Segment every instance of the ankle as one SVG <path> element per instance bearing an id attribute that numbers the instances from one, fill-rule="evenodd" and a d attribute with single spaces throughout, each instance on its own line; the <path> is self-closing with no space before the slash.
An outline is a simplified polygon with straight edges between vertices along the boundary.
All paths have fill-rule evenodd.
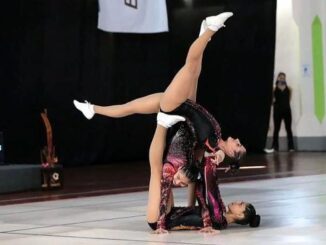
<path id="1" fill-rule="evenodd" d="M 95 114 L 97 114 L 99 110 L 99 106 L 90 104 L 90 110 Z"/>
<path id="2" fill-rule="evenodd" d="M 204 33 L 201 34 L 203 35 L 199 36 L 205 38 L 207 43 L 209 42 L 216 32 L 217 31 L 210 30 L 212 29 L 207 28 Z"/>

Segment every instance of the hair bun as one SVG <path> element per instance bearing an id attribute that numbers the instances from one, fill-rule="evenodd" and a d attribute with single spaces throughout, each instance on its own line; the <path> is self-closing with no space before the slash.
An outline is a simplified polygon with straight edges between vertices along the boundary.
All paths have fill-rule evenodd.
<path id="1" fill-rule="evenodd" d="M 255 215 L 251 221 L 250 220 L 249 226 L 252 227 L 258 227 L 260 225 L 260 221 L 261 219 L 260 215 Z"/>

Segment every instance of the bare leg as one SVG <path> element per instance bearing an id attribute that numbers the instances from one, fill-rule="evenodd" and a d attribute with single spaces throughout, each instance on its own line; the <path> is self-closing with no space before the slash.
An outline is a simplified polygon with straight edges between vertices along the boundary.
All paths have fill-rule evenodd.
<path id="1" fill-rule="evenodd" d="M 203 54 L 208 42 L 215 33 L 215 32 L 208 29 L 199 37 L 195 40 L 189 49 L 185 64 L 177 73 L 168 87 L 165 91 L 161 99 L 160 105 L 163 111 L 167 112 L 171 111 L 188 99 L 195 99 L 196 97 L 197 84 L 201 69 Z"/>
<path id="2" fill-rule="evenodd" d="M 163 93 L 157 93 L 136 99 L 124 104 L 118 105 L 104 106 L 94 105 L 94 113 L 110 117 L 117 118 L 123 117 L 134 114 L 150 114 L 157 113 L 159 110 L 159 105 L 161 97 Z"/>

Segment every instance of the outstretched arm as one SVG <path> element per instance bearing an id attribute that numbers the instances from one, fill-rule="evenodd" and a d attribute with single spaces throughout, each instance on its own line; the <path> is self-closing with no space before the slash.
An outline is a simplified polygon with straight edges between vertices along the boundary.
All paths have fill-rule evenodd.
<path id="1" fill-rule="evenodd" d="M 204 177 L 205 185 L 205 192 L 207 195 L 206 200 L 207 198 L 207 205 L 212 212 L 211 215 L 216 223 L 222 228 L 226 227 L 227 223 L 225 218 L 223 214 L 224 213 L 226 212 L 226 209 L 220 193 L 219 187 L 217 182 L 218 180 L 216 168 L 217 167 L 215 163 L 213 163 L 213 159 L 211 157 L 207 157 L 206 159 L 205 157 Z"/>
<path id="2" fill-rule="evenodd" d="M 168 211 L 171 207 L 167 206 L 172 204 L 170 198 L 171 198 L 171 194 L 173 181 L 173 177 L 175 173 L 173 166 L 167 163 L 168 164 L 165 164 L 163 168 L 163 172 L 161 180 L 160 199 L 160 203 L 158 207 L 159 211 L 159 217 L 157 221 L 157 229 L 153 232 L 156 234 L 167 233 L 166 226 L 166 216 Z M 149 202 L 149 205 L 153 205 L 152 203 L 150 204 Z"/>
<path id="3" fill-rule="evenodd" d="M 165 146 L 166 129 L 157 124 L 157 127 L 152 140 L 149 152 L 149 158 L 151 175 L 150 176 L 149 190 L 147 210 L 147 220 L 149 223 L 153 223 L 157 222 L 159 215 L 159 209 L 161 198 L 161 182 L 163 163 L 162 164 L 163 158 L 163 154 Z"/>

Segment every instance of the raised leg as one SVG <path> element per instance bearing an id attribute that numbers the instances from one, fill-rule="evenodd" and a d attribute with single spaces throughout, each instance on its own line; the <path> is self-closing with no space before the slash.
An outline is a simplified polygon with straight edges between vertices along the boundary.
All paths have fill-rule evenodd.
<path id="1" fill-rule="evenodd" d="M 124 104 L 118 105 L 104 106 L 94 105 L 94 113 L 110 117 L 117 118 L 123 117 L 134 114 L 150 114 L 157 113 L 159 110 L 159 105 L 162 94 L 163 93 L 157 93 L 136 99 Z"/>
<path id="2" fill-rule="evenodd" d="M 170 84 L 165 91 L 161 99 L 160 105 L 163 111 L 169 112 L 176 108 L 188 99 L 196 99 L 197 84 L 201 69 L 203 54 L 208 42 L 215 33 L 215 32 L 208 29 L 199 37 L 194 41 L 190 48 L 184 65 L 178 72 L 175 76 Z"/>
<path id="3" fill-rule="evenodd" d="M 160 100 L 163 93 L 157 93 L 136 99 L 124 104 L 107 106 L 102 106 L 90 104 L 89 102 L 79 102 L 75 100 L 73 102 L 76 108 L 81 111 L 86 118 L 90 119 L 96 114 L 104 115 L 108 117 L 119 118 L 134 114 L 149 114 L 158 113 L 159 109 Z"/>
<path id="4" fill-rule="evenodd" d="M 207 17 L 203 22 L 201 28 L 200 35 L 193 43 L 190 47 L 187 56 L 185 64 L 179 71 L 175 76 L 170 84 L 163 94 L 160 105 L 163 111 L 167 112 L 171 111 L 188 99 L 196 100 L 197 86 L 198 80 L 201 70 L 203 54 L 208 43 L 212 37 L 220 28 L 224 26 L 224 22 L 234 14 L 227 12 L 215 16 Z"/>

